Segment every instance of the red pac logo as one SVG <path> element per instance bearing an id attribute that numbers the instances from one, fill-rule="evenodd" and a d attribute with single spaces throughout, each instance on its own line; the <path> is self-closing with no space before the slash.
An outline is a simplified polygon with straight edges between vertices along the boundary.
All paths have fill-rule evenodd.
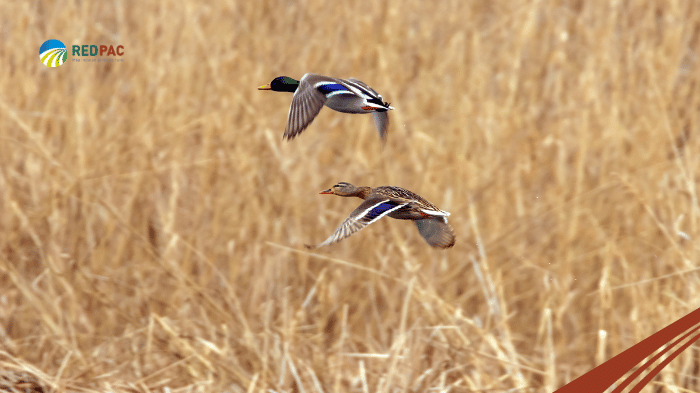
<path id="1" fill-rule="evenodd" d="M 99 45 L 99 51 L 97 45 L 72 45 L 72 55 L 80 57 L 93 56 L 97 56 L 99 52 L 99 57 L 100 56 L 124 56 L 124 46 L 122 45 L 115 46 L 111 45 Z"/>

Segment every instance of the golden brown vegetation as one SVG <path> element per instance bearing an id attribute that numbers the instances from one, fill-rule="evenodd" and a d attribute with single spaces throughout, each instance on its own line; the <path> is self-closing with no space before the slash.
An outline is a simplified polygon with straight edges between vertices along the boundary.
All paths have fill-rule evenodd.
<path id="1" fill-rule="evenodd" d="M 700 6 L 694 1 L 543 2 L 439 1 L 407 0 L 389 3 L 308 0 L 296 4 L 285 1 L 150 2 L 3 2 L 0 13 L 3 28 L 0 112 L 0 363 L 3 389 L 46 391 L 368 392 L 479 391 L 551 391 L 699 307 L 700 205 L 698 194 L 700 163 Z M 307 253 L 302 244 L 323 241 L 359 202 L 317 194 L 340 180 L 360 185 L 397 185 L 413 190 L 448 212 L 458 237 L 455 248 L 444 251 L 429 248 L 411 223 L 384 219 L 337 245 Z M 325 108 L 300 138 L 288 143 L 281 140 L 292 95 L 255 90 L 279 74 L 300 78 L 306 72 L 362 79 L 394 105 L 387 147 L 382 149 L 370 116 L 346 115 Z M 38 46 L 51 37 L 70 44 L 125 45 L 123 63 L 68 63 L 52 70 L 38 62 Z M 672 362 L 651 385 L 699 390 L 697 346 Z"/>

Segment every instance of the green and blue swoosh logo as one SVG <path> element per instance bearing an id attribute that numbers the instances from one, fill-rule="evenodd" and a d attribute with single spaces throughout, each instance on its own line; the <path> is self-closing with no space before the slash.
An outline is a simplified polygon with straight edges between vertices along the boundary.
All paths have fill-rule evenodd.
<path id="1" fill-rule="evenodd" d="M 59 40 L 52 39 L 44 42 L 41 46 L 39 52 L 39 57 L 42 63 L 48 67 L 57 67 L 61 65 L 66 62 L 67 58 L 67 49 L 65 45 Z"/>

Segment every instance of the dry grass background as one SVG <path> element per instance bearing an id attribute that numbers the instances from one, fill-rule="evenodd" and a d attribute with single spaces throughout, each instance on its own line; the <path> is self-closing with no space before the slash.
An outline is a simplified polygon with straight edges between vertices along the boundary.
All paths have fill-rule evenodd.
<path id="1" fill-rule="evenodd" d="M 47 391 L 298 392 L 551 391 L 699 307 L 700 209 L 697 191 L 700 173 L 700 5 L 693 1 L 542 2 L 470 1 L 332 2 L 311 0 L 294 3 L 284 1 L 146 2 L 5 2 L 0 5 L 2 67 L 0 71 L 0 362 L 4 389 Z M 458 238 L 453 250 L 430 249 L 410 223 L 386 219 L 335 246 L 307 253 L 302 244 L 324 240 L 360 201 L 317 194 L 340 180 L 363 185 L 397 185 L 413 190 L 447 211 Z M 279 74 L 300 78 L 306 72 L 362 79 L 395 107 L 387 146 L 382 150 L 370 116 L 344 115 L 325 109 L 301 136 L 289 144 L 281 139 L 292 95 L 255 90 Z M 38 46 L 51 37 L 72 44 L 124 44 L 124 63 L 72 63 L 51 70 L 38 62 Z M 683 392 L 700 390 L 698 348 L 694 346 L 665 368 L 649 389 Z"/>

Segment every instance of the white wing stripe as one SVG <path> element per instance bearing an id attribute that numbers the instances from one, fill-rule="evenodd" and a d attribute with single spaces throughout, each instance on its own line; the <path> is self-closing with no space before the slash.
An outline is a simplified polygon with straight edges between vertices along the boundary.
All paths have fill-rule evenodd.
<path id="1" fill-rule="evenodd" d="M 346 80 L 342 80 L 343 85 L 357 93 L 358 95 L 372 98 L 376 98 L 380 100 L 382 99 L 379 94 L 364 87 L 352 81 Z"/>
<path id="2" fill-rule="evenodd" d="M 376 221 L 386 215 L 398 209 L 407 205 L 409 203 L 403 203 L 385 211 L 367 223 L 366 226 Z M 390 199 L 386 199 L 379 202 L 368 208 L 357 216 L 357 217 L 354 219 L 358 221 L 365 217 L 368 213 L 378 206 L 391 200 Z"/>
<path id="3" fill-rule="evenodd" d="M 334 91 L 326 95 L 326 98 L 330 98 L 336 95 L 347 94 L 351 94 L 351 92 L 349 91 L 345 91 L 337 90 L 339 91 Z"/>
<path id="4" fill-rule="evenodd" d="M 367 102 L 366 100 L 365 104 L 368 106 L 369 106 L 380 109 L 386 109 L 383 105 L 379 105 L 371 102 Z"/>
<path id="5" fill-rule="evenodd" d="M 450 215 L 450 213 L 448 212 L 442 211 L 438 211 L 423 209 L 420 210 L 424 212 L 424 213 L 435 216 L 442 216 L 446 217 Z"/>
<path id="6" fill-rule="evenodd" d="M 363 94 L 361 90 L 359 90 L 356 86 L 345 80 L 343 80 L 342 79 L 341 84 L 347 88 L 351 91 L 359 96 L 366 96 L 366 94 Z"/>
<path id="7" fill-rule="evenodd" d="M 327 85 L 332 84 L 339 84 L 341 83 L 326 81 L 322 81 L 320 82 L 316 82 L 318 83 L 314 84 L 314 88 L 318 88 L 318 87 Z"/>

